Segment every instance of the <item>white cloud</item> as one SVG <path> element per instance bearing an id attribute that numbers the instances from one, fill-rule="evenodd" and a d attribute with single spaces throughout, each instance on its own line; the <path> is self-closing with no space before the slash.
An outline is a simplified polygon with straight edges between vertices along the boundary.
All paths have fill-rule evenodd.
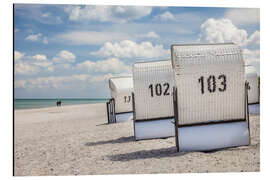
<path id="1" fill-rule="evenodd" d="M 79 6 L 69 5 L 64 8 L 65 12 L 69 14 L 69 19 L 72 21 L 96 21 L 105 22 L 109 21 L 118 22 L 125 22 L 134 19 L 139 19 L 150 14 L 153 8 L 149 7 L 139 6 L 95 6 L 91 5 L 83 6 Z"/>
<path id="2" fill-rule="evenodd" d="M 260 44 L 260 33 L 259 31 L 255 31 L 254 33 L 249 36 L 246 30 L 237 28 L 229 19 L 215 19 L 211 18 L 207 20 L 201 25 L 200 39 L 198 39 L 202 42 L 211 43 L 221 43 L 232 42 L 242 46 L 254 48 L 259 48 Z"/>
<path id="3" fill-rule="evenodd" d="M 176 19 L 174 15 L 168 11 L 167 11 L 163 13 L 154 17 L 154 20 L 169 21 L 175 21 Z"/>
<path id="4" fill-rule="evenodd" d="M 52 58 L 52 61 L 56 63 L 74 63 L 76 58 L 76 56 L 72 53 L 66 50 L 63 50 L 59 52 L 56 56 Z"/>
<path id="5" fill-rule="evenodd" d="M 106 60 L 96 61 L 96 62 L 88 60 L 81 63 L 77 64 L 76 68 L 80 70 L 85 70 L 91 72 L 107 72 L 118 73 L 131 72 L 131 70 L 130 66 L 127 65 L 123 63 L 123 62 L 116 58 L 110 58 Z"/>
<path id="6" fill-rule="evenodd" d="M 138 37 L 141 38 L 160 38 L 160 36 L 156 33 L 153 31 L 151 31 L 146 34 L 139 34 Z"/>
<path id="7" fill-rule="evenodd" d="M 43 61 L 47 59 L 46 55 L 41 54 L 37 54 L 33 56 L 32 57 L 32 58 L 39 61 Z"/>
<path id="8" fill-rule="evenodd" d="M 17 62 L 19 63 L 15 63 L 15 74 L 29 75 L 34 74 L 38 72 L 39 72 L 40 69 L 36 66 L 31 64 L 32 63 L 22 62 Z"/>
<path id="9" fill-rule="evenodd" d="M 28 56 L 23 53 L 19 52 L 20 51 L 15 51 L 15 70 L 14 68 L 15 74 L 26 75 L 32 75 L 37 73 L 43 70 L 51 72 L 53 69 L 53 63 L 47 59 L 46 55 L 42 54 L 37 54 L 33 56 Z"/>
<path id="10" fill-rule="evenodd" d="M 43 33 L 39 33 L 37 34 L 31 34 L 26 37 L 25 40 L 32 41 L 37 41 L 41 38 L 42 34 Z"/>
<path id="11" fill-rule="evenodd" d="M 260 22 L 260 9 L 256 8 L 234 8 L 227 10 L 225 13 L 224 18 L 229 19 L 236 25 L 242 25 L 255 24 L 259 24 Z"/>
<path id="12" fill-rule="evenodd" d="M 14 31 L 17 32 L 19 32 L 21 30 L 17 28 L 16 27 Z"/>
<path id="13" fill-rule="evenodd" d="M 211 18 L 210 18 L 201 25 L 200 41 L 203 42 L 212 43 L 216 43 L 233 42 L 237 44 L 242 45 L 246 43 L 248 34 L 247 33 L 244 29 L 239 29 L 235 26 L 232 23 L 229 19 L 222 19 L 218 20 Z"/>
<path id="14" fill-rule="evenodd" d="M 17 61 L 23 57 L 24 55 L 25 54 L 18 51 L 14 51 L 14 60 Z"/>
<path id="15" fill-rule="evenodd" d="M 111 41 L 117 41 L 121 40 L 130 39 L 132 38 L 128 35 L 123 33 L 115 32 L 106 32 L 88 31 L 73 31 L 69 32 L 57 35 L 54 39 L 59 40 L 57 41 L 62 41 L 73 44 L 74 45 L 92 45 L 103 44 L 104 42 Z"/>
<path id="16" fill-rule="evenodd" d="M 103 45 L 97 52 L 92 52 L 89 54 L 93 55 L 107 57 L 131 58 L 137 57 L 144 58 L 152 58 L 163 57 L 167 57 L 171 54 L 170 53 L 169 49 L 165 49 L 164 50 L 163 45 L 152 45 L 152 43 L 148 41 L 138 44 L 135 42 L 129 40 L 125 40 L 118 43 L 114 43 L 108 42 Z"/>

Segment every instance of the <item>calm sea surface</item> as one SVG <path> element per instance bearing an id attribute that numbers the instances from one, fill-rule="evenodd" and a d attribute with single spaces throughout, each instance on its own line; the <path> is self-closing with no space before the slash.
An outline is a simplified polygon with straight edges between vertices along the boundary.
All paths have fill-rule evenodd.
<path id="1" fill-rule="evenodd" d="M 14 108 L 17 109 L 29 109 L 40 108 L 56 106 L 56 103 L 58 99 L 15 99 L 14 102 Z M 68 105 L 81 104 L 85 104 L 102 103 L 108 101 L 108 99 L 61 99 L 62 105 L 63 106 Z"/>

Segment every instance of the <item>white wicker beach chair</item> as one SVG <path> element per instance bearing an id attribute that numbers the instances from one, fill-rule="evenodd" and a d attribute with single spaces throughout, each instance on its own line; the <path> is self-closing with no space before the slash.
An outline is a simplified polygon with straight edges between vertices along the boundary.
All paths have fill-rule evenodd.
<path id="1" fill-rule="evenodd" d="M 245 70 L 246 72 L 246 80 L 248 83 L 248 103 L 249 113 L 252 114 L 259 114 L 260 112 L 259 95 L 258 77 L 256 70 L 252 65 L 248 65 Z"/>
<path id="2" fill-rule="evenodd" d="M 258 80 L 258 76 L 256 72 L 256 69 L 252 66 L 250 65 L 245 67 L 246 75 L 246 81 L 247 81 L 249 86 L 248 87 L 248 104 L 258 104 L 259 102 L 259 93 Z"/>
<path id="3" fill-rule="evenodd" d="M 107 104 L 107 111 L 108 123 L 113 123 L 122 122 L 130 120 L 132 120 L 133 116 L 132 107 L 132 100 L 133 82 L 132 77 L 113 77 L 109 79 L 109 86 L 111 94 L 111 98 Z"/>
<path id="4" fill-rule="evenodd" d="M 178 151 L 206 151 L 236 146 L 249 145 L 249 124 L 247 102 L 247 82 L 245 85 L 245 67 L 240 47 L 233 44 L 203 44 L 199 45 L 171 45 L 172 64 L 174 73 L 175 86 L 174 91 L 174 105 L 175 123 L 176 145 Z"/>
<path id="5" fill-rule="evenodd" d="M 136 63 L 133 66 L 133 72 L 134 92 L 133 97 L 134 127 L 134 135 L 136 140 L 146 139 L 163 138 L 174 136 L 174 124 L 172 123 L 174 120 L 173 115 L 173 101 L 172 92 L 174 83 L 173 82 L 173 76 L 171 62 L 170 60 L 165 60 L 161 61 L 156 61 Z"/>

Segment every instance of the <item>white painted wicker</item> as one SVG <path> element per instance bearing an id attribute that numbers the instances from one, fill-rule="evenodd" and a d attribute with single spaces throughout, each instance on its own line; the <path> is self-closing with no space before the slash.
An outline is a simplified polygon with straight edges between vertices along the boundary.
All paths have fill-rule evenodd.
<path id="1" fill-rule="evenodd" d="M 173 115 L 173 107 L 172 92 L 174 84 L 173 81 L 173 75 L 172 68 L 170 60 L 166 60 L 162 61 L 157 61 L 137 63 L 133 64 L 133 71 L 134 93 L 135 105 L 136 117 L 136 121 L 147 119 L 159 118 L 172 117 Z"/>
<path id="2" fill-rule="evenodd" d="M 109 85 L 112 99 L 113 97 L 115 101 L 115 113 L 131 112 L 132 110 L 132 96 L 131 96 L 133 89 L 133 82 L 132 77 L 114 77 L 109 79 Z"/>
<path id="3" fill-rule="evenodd" d="M 172 61 L 174 73 L 175 83 L 177 88 L 178 104 L 179 125 L 196 124 L 211 122 L 237 120 L 245 118 L 245 71 L 245 67 L 242 55 L 242 51 L 239 46 L 232 44 L 216 44 L 214 45 L 172 45 L 171 48 Z"/>
<path id="4" fill-rule="evenodd" d="M 248 103 L 250 104 L 259 103 L 259 95 L 258 78 L 258 74 L 257 76 L 256 69 L 252 66 L 246 66 L 245 71 L 246 69 L 246 80 L 249 84 L 248 93 Z"/>

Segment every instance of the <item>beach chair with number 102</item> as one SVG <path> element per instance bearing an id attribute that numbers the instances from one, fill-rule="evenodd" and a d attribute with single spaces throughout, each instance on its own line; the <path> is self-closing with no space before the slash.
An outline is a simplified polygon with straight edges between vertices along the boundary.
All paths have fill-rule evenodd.
<path id="1" fill-rule="evenodd" d="M 175 86 L 173 95 L 175 122 L 176 146 L 178 151 L 208 151 L 225 148 L 249 145 L 250 141 L 249 132 L 249 121 L 247 88 L 248 84 L 245 81 L 245 67 L 241 48 L 235 44 L 230 43 L 226 44 L 177 45 L 171 45 L 172 66 L 174 73 Z"/>
<path id="2" fill-rule="evenodd" d="M 135 63 L 133 66 L 133 80 L 134 84 L 133 103 L 134 121 L 133 119 L 134 131 L 134 135 L 136 140 L 148 139 L 161 138 L 165 138 L 169 137 L 174 136 L 174 130 L 173 105 L 173 101 L 172 92 L 174 84 L 173 81 L 173 75 L 172 68 L 170 60 L 164 60 L 160 61 L 155 61 Z"/>
<path id="3" fill-rule="evenodd" d="M 132 100 L 133 82 L 132 77 L 128 76 L 129 77 L 113 77 L 109 79 L 109 87 L 111 95 L 111 99 L 106 103 L 107 107 L 107 113 L 108 123 L 114 123 L 123 122 L 127 121 L 132 120 L 133 116 L 132 107 Z"/>

